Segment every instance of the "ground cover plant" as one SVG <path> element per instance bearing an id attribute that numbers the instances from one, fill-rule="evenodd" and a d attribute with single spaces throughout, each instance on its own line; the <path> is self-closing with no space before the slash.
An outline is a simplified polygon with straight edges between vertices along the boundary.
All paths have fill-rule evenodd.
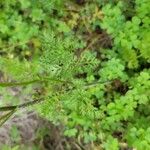
<path id="1" fill-rule="evenodd" d="M 0 22 L 0 40 L 1 46 L 0 69 L 2 76 L 2 80 L 0 83 L 0 93 L 11 100 L 6 103 L 5 101 L 0 102 L 1 106 L 0 111 L 9 111 L 0 118 L 1 126 L 17 111 L 25 107 L 29 107 L 28 109 L 36 110 L 42 117 L 50 121 L 57 126 L 62 124 L 64 136 L 77 139 L 78 143 L 78 149 L 86 149 L 81 145 L 85 143 L 93 145 L 91 149 L 117 150 L 122 149 L 150 150 L 150 110 L 150 71 L 149 67 L 150 59 L 150 41 L 149 37 L 150 33 L 150 0 L 119 1 L 117 0 L 108 1 L 98 0 L 92 1 L 88 0 L 66 1 L 57 0 L 37 1 L 11 1 L 7 0 L 0 3 L 2 8 Z M 29 102 L 22 103 L 17 101 L 13 102 L 13 97 L 6 92 L 6 88 L 20 86 L 24 92 L 31 96 Z"/>

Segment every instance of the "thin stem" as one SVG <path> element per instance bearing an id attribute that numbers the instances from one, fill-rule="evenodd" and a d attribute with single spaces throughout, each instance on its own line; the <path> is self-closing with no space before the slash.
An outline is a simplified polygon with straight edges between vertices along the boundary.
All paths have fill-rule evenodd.
<path id="1" fill-rule="evenodd" d="M 18 109 L 23 108 L 36 104 L 45 100 L 46 99 L 41 98 L 41 99 L 30 101 L 19 105 L 9 106 L 0 107 L 0 111 L 4 111 L 2 112 L 7 111 L 11 111 L 6 114 L 0 117 L 0 127 L 14 114 L 17 110 Z"/>
<path id="2" fill-rule="evenodd" d="M 24 103 L 19 105 L 7 106 L 0 107 L 0 111 L 8 111 L 18 109 L 27 107 L 41 102 L 45 100 L 46 99 L 43 98 L 39 99 L 27 102 Z"/>
<path id="3" fill-rule="evenodd" d="M 18 82 L 0 82 L 0 86 L 2 87 L 6 87 L 19 86 L 23 86 L 35 83 L 42 82 L 52 81 L 55 82 L 68 83 L 66 82 L 71 83 L 73 82 L 60 80 L 58 79 L 56 79 L 44 77 L 40 79 L 35 79 L 30 81 Z"/>
<path id="4" fill-rule="evenodd" d="M 99 84 L 105 84 L 113 82 L 111 81 L 97 81 L 99 82 L 95 82 L 87 84 L 84 86 L 84 89 L 88 89 L 96 86 Z"/>
<path id="5" fill-rule="evenodd" d="M 0 118 L 0 127 L 13 115 L 16 111 L 16 109 L 12 109 L 11 111 L 1 117 Z"/>
<path id="6" fill-rule="evenodd" d="M 27 85 L 38 82 L 41 82 L 41 80 L 30 80 L 32 81 L 18 82 L 0 82 L 0 86 L 2 87 L 6 87 L 19 86 Z"/>
<path id="7" fill-rule="evenodd" d="M 22 104 L 10 106 L 6 106 L 0 107 L 0 111 L 8 111 L 18 109 L 27 107 L 41 102 L 45 100 L 46 99 L 42 98 L 40 99 L 35 100 L 27 102 L 26 102 Z M 111 81 L 104 82 L 100 81 L 98 82 L 96 82 L 84 85 L 84 88 L 85 90 L 95 86 L 99 84 L 111 83 Z M 23 82 L 25 83 L 29 83 L 27 84 L 32 83 L 33 83 L 33 81 L 31 82 Z M 14 85 L 21 85 L 19 84 L 23 85 L 20 83 Z M 10 83 L 9 85 L 11 85 Z"/>

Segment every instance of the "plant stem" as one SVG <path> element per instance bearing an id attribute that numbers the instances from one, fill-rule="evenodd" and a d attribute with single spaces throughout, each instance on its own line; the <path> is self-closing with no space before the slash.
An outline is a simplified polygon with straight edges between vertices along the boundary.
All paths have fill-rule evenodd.
<path id="1" fill-rule="evenodd" d="M 7 106 L 0 107 L 0 111 L 8 111 L 18 109 L 27 107 L 41 102 L 45 100 L 46 99 L 43 98 L 39 99 L 27 102 L 24 103 L 19 105 Z"/>
<path id="2" fill-rule="evenodd" d="M 10 106 L 6 106 L 0 107 L 0 111 L 8 111 L 18 109 L 27 107 L 41 102 L 45 100 L 46 99 L 43 98 L 39 99 L 23 103 L 24 104 Z M 33 83 L 38 81 L 42 81 L 40 80 L 35 80 L 26 82 L 18 83 L 14 83 L 16 84 L 10 83 L 5 83 L 5 87 L 8 86 L 24 85 Z M 85 90 L 95 86 L 102 83 L 110 83 L 111 81 L 104 82 L 98 81 L 100 82 L 96 82 L 84 85 L 84 88 Z M 1 82 L 0 84 L 1 86 Z"/>
<path id="3" fill-rule="evenodd" d="M 105 84 L 113 82 L 111 81 L 98 81 L 96 82 L 90 83 L 85 85 L 84 88 L 84 89 L 88 89 L 96 86 L 99 84 Z"/>
<path id="4" fill-rule="evenodd" d="M 16 111 L 16 109 L 12 109 L 11 111 L 1 117 L 0 118 L 0 127 L 13 115 Z"/>
<path id="5" fill-rule="evenodd" d="M 18 82 L 1 82 L 0 85 L 2 87 L 6 87 L 19 86 L 27 85 L 38 82 L 41 82 L 41 80 L 30 80 L 32 81 Z"/>
<path id="6" fill-rule="evenodd" d="M 19 86 L 23 86 L 35 83 L 41 82 L 45 82 L 50 81 L 56 82 L 67 83 L 65 82 L 72 83 L 68 81 L 65 81 L 57 79 L 50 78 L 44 77 L 45 78 L 31 80 L 31 81 L 17 82 L 0 82 L 0 86 L 3 87 L 8 87 Z"/>

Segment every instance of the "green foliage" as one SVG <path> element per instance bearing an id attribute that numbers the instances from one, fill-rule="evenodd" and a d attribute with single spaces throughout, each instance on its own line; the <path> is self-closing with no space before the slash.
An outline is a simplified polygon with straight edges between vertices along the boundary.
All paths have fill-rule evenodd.
<path id="1" fill-rule="evenodd" d="M 45 100 L 39 105 L 35 106 L 36 111 L 43 117 L 55 124 L 64 124 L 64 135 L 83 139 L 86 144 L 95 141 L 101 143 L 102 147 L 107 150 L 115 150 L 119 149 L 122 142 L 126 142 L 128 147 L 138 148 L 136 150 L 150 149 L 149 126 L 150 121 L 149 117 L 150 111 L 149 107 L 150 93 L 150 71 L 147 67 L 150 61 L 149 48 L 149 10 L 150 5 L 148 0 L 135 0 L 134 13 L 130 11 L 128 15 L 123 11 L 131 10 L 126 6 L 130 6 L 130 1 L 127 3 L 123 1 L 120 2 L 114 1 L 108 4 L 103 3 L 102 6 L 103 17 L 100 21 L 100 11 L 98 11 L 95 3 L 85 7 L 80 18 L 84 18 L 86 13 L 92 13 L 92 8 L 96 7 L 96 12 L 97 16 L 87 25 L 87 29 L 93 28 L 97 25 L 107 32 L 113 40 L 111 49 L 98 48 L 94 51 L 91 47 L 83 49 L 86 42 L 79 37 L 79 33 L 75 34 L 71 29 L 77 25 L 72 21 L 77 21 L 80 16 L 73 14 L 71 23 L 65 22 L 54 17 L 50 18 L 50 24 L 48 28 L 42 28 L 42 53 L 40 57 L 36 57 L 30 61 L 24 60 L 20 63 L 18 59 L 9 60 L 5 58 L 0 58 L 0 66 L 5 75 L 10 75 L 11 79 L 18 81 L 35 81 L 25 83 L 40 83 L 38 86 L 42 88 L 44 92 L 39 95 L 33 95 L 36 99 L 41 97 Z M 10 39 L 23 41 L 25 39 L 29 40 L 28 33 L 26 28 L 32 28 L 31 35 L 38 36 L 42 20 L 47 26 L 49 17 L 47 16 L 48 8 L 46 4 L 50 4 L 50 15 L 53 9 L 59 10 L 62 5 L 62 1 L 50 1 L 40 1 L 34 6 L 35 2 L 25 1 L 21 2 L 21 8 L 30 10 L 28 16 L 32 21 L 36 27 L 32 26 L 29 22 L 24 21 L 24 18 L 16 13 L 16 18 L 21 20 L 18 25 L 20 34 L 14 34 Z M 7 27 L 10 23 L 6 22 L 5 26 L 2 31 L 2 37 L 13 32 Z M 18 8 L 16 3 L 9 2 L 7 6 L 9 7 L 14 5 Z M 66 12 L 62 16 L 63 8 L 57 15 L 62 17 Z M 81 23 L 82 28 L 86 26 Z M 5 86 L 1 82 L 0 86 Z M 54 27 L 57 23 L 58 28 Z M 4 12 L 3 16 L 8 13 Z M 52 32 L 53 27 L 55 30 Z M 7 8 L 11 10 L 12 8 Z"/>
<path id="2" fill-rule="evenodd" d="M 56 38 L 54 34 L 55 33 L 50 33 L 50 35 L 46 35 L 45 33 L 44 40 L 43 50 L 44 49 L 43 55 L 40 60 L 40 64 L 43 71 L 46 71 L 49 76 L 53 74 L 55 77 L 59 76 L 60 73 L 62 73 L 66 74 L 70 72 L 70 66 L 72 66 L 75 60 L 73 53 L 73 51 L 75 47 L 75 42 L 70 38 L 65 38 L 63 41 L 62 38 Z"/>
<path id="3" fill-rule="evenodd" d="M 145 129 L 141 128 L 132 127 L 128 132 L 127 137 L 128 143 L 133 146 L 139 150 L 144 150 L 142 149 L 149 150 L 150 148 L 150 139 L 149 141 L 150 137 L 150 128 Z"/>
<path id="4" fill-rule="evenodd" d="M 21 139 L 20 134 L 16 126 L 12 126 L 10 135 L 13 142 L 18 143 Z"/>
<path id="5" fill-rule="evenodd" d="M 20 61 L 16 58 L 17 59 L 13 59 L 1 58 L 0 61 L 0 67 L 3 71 L 3 73 L 9 75 L 11 78 L 18 79 L 18 82 L 20 79 L 20 81 L 29 79 L 33 79 L 36 73 L 38 73 L 39 69 L 37 62 L 38 61 L 32 61 L 34 62 L 30 63 L 26 60 L 22 61 L 22 63 L 20 63 Z M 19 72 L 19 77 L 18 75 Z"/>
<path id="6" fill-rule="evenodd" d="M 106 61 L 108 62 L 103 62 L 103 68 L 101 68 L 99 72 L 101 79 L 105 81 L 114 79 L 119 78 L 123 80 L 124 81 L 128 78 L 124 71 L 125 67 L 124 66 L 119 59 L 111 58 L 113 59 Z"/>
<path id="7" fill-rule="evenodd" d="M 103 8 L 104 18 L 102 24 L 101 22 L 101 27 L 107 30 L 107 31 L 114 39 L 114 45 L 117 50 L 120 54 L 123 59 L 128 63 L 128 67 L 131 68 L 135 68 L 139 67 L 139 58 L 144 58 L 144 62 L 145 61 L 149 62 L 150 58 L 149 57 L 149 50 L 150 48 L 148 40 L 149 31 L 147 30 L 150 26 L 149 22 L 149 18 L 150 4 L 149 0 L 143 1 L 137 1 L 139 0 L 135 1 L 135 11 L 134 15 L 132 15 L 130 20 L 126 20 L 125 17 L 127 16 L 123 15 L 122 9 L 123 11 L 124 3 L 119 2 L 117 6 L 113 6 L 109 4 L 104 7 Z"/>
<path id="8" fill-rule="evenodd" d="M 20 56 L 20 58 L 25 57 L 29 58 L 33 56 L 33 53 L 36 54 L 40 53 L 39 52 L 39 48 L 41 47 L 41 44 L 39 36 L 43 31 L 51 28 L 57 24 L 56 20 L 53 16 L 53 10 L 58 11 L 58 16 L 61 15 L 61 9 L 63 9 L 64 4 L 64 0 L 37 0 L 39 1 L 31 0 L 33 1 L 27 0 L 23 0 L 19 1 L 15 0 L 11 1 L 9 0 L 5 0 L 7 1 L 1 1 L 0 4 L 1 9 L 0 12 L 0 44 L 0 48 L 2 52 L 3 55 L 7 55 L 11 58 L 14 57 L 18 57 L 18 53 Z"/>
<path id="9" fill-rule="evenodd" d="M 109 149 L 115 150 L 119 150 L 119 144 L 117 140 L 117 139 L 114 138 L 110 136 L 109 138 L 108 136 L 108 139 L 104 145 L 104 148 L 107 150 L 111 150 Z"/>

